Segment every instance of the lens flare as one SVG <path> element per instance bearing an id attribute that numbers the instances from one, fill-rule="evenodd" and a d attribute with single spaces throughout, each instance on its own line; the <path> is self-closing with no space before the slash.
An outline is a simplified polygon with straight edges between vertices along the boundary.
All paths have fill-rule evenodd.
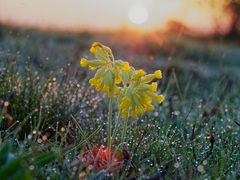
<path id="1" fill-rule="evenodd" d="M 140 5 L 136 5 L 134 6 L 129 9 L 128 16 L 130 21 L 135 24 L 142 24 L 146 22 L 148 18 L 148 12 L 146 8 L 144 6 Z"/>

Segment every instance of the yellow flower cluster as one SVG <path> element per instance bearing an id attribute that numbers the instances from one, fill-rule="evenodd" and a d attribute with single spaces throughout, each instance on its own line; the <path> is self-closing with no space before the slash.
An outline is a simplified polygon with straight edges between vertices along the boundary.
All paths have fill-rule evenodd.
<path id="1" fill-rule="evenodd" d="M 108 94 L 108 96 L 113 97 L 118 97 L 118 107 L 121 112 L 123 117 L 128 117 L 130 116 L 134 118 L 143 113 L 147 111 L 152 111 L 154 108 L 153 103 L 152 105 L 154 99 L 158 103 L 162 103 L 164 100 L 164 96 L 156 94 L 157 88 L 157 82 L 151 82 L 155 79 L 162 79 L 162 74 L 160 70 L 154 72 L 154 74 L 149 74 L 147 75 L 145 71 L 141 70 L 136 70 L 128 64 L 128 62 L 120 60 L 115 60 L 110 48 L 103 45 L 101 43 L 95 42 L 90 49 L 90 52 L 94 55 L 96 59 L 92 60 L 88 60 L 84 58 L 81 59 L 80 64 L 83 68 L 88 66 L 91 70 L 97 70 L 93 78 L 89 80 L 89 83 L 96 88 L 97 91 L 101 91 Z"/>
<path id="2" fill-rule="evenodd" d="M 123 87 L 118 99 L 118 107 L 121 111 L 123 117 L 127 117 L 130 116 L 134 118 L 142 114 L 147 111 L 151 111 L 155 108 L 154 107 L 152 103 L 154 99 L 159 104 L 164 101 L 164 97 L 165 96 L 156 94 L 158 84 L 155 82 L 150 83 L 152 84 L 146 84 L 151 82 L 154 78 L 160 79 L 162 78 L 162 74 L 160 70 L 156 71 L 152 74 L 146 75 L 146 72 L 142 70 L 135 70 L 128 82 L 128 86 Z"/>
<path id="3" fill-rule="evenodd" d="M 92 79 L 90 79 L 89 83 L 96 88 L 97 91 L 101 91 L 108 94 L 108 96 L 115 97 L 116 97 L 119 91 L 117 84 L 120 84 L 122 81 L 121 74 L 125 72 L 127 72 L 131 70 L 131 68 L 128 63 L 121 60 L 115 60 L 113 55 L 111 49 L 101 44 L 102 43 L 95 42 L 90 49 L 90 52 L 97 58 L 93 60 L 88 60 L 84 58 L 81 59 L 80 64 L 83 68 L 88 66 L 91 70 L 97 70 L 96 74 L 95 75 Z"/>

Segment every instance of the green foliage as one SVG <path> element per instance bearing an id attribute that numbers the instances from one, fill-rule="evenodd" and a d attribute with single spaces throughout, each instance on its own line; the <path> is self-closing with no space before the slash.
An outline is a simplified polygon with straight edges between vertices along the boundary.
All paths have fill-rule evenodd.
<path id="1" fill-rule="evenodd" d="M 1 161 L 0 170 L 0 175 L 1 179 L 32 179 L 34 175 L 34 174 L 38 174 L 33 170 L 39 168 L 51 162 L 56 159 L 56 155 L 52 152 L 39 152 L 39 154 L 36 154 L 32 152 L 23 152 L 19 154 L 19 152 L 14 149 L 15 144 L 11 142 L 7 141 L 2 144 L 1 143 L 0 154 L 0 163 Z"/>

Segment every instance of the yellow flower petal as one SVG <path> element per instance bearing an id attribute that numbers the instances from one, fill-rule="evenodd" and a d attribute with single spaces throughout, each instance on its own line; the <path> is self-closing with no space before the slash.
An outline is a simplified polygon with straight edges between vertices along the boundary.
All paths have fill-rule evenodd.
<path id="1" fill-rule="evenodd" d="M 156 98 L 157 103 L 160 104 L 164 101 L 165 97 L 162 95 L 157 95 Z"/>
<path id="2" fill-rule="evenodd" d="M 89 65 L 90 70 L 94 71 L 95 69 L 96 71 L 96 67 L 90 66 Z"/>
<path id="3" fill-rule="evenodd" d="M 155 79 L 156 78 L 161 79 L 162 78 L 162 74 L 161 70 L 158 70 L 154 72 Z"/>
<path id="4" fill-rule="evenodd" d="M 125 96 L 127 97 L 124 97 L 122 101 L 121 106 L 122 109 L 126 109 L 129 108 L 130 102 L 130 101 L 129 97 Z"/>
<path id="5" fill-rule="evenodd" d="M 128 62 L 124 62 L 122 68 L 123 71 L 130 71 L 131 69 L 131 68 Z"/>
<path id="6" fill-rule="evenodd" d="M 89 84 L 90 82 L 91 86 L 95 86 L 96 90 L 99 91 L 101 90 L 102 85 L 102 81 L 99 79 L 93 78 L 89 80 Z"/>
<path id="7" fill-rule="evenodd" d="M 119 76 L 118 75 L 115 79 L 115 83 L 118 84 L 120 84 L 122 81 L 121 77 Z"/>
<path id="8" fill-rule="evenodd" d="M 152 92 L 155 92 L 157 89 L 158 84 L 155 82 L 151 84 L 149 88 Z"/>
<path id="9" fill-rule="evenodd" d="M 146 111 L 150 111 L 154 110 L 154 106 L 150 104 L 151 105 L 147 105 L 146 109 L 148 110 Z"/>
<path id="10" fill-rule="evenodd" d="M 143 77 L 146 73 L 144 70 L 140 69 L 141 70 L 137 70 L 135 71 L 135 75 L 139 78 Z"/>
<path id="11" fill-rule="evenodd" d="M 83 67 L 86 67 L 88 64 L 88 60 L 84 58 L 83 57 L 80 61 L 80 65 Z"/>
<path id="12" fill-rule="evenodd" d="M 104 85 L 102 89 L 103 92 L 109 93 L 110 89 L 109 86 Z"/>
<path id="13" fill-rule="evenodd" d="M 90 47 L 90 51 L 92 54 L 96 54 L 97 48 L 102 48 L 102 44 L 98 42 L 94 42 L 92 45 L 91 49 Z"/>

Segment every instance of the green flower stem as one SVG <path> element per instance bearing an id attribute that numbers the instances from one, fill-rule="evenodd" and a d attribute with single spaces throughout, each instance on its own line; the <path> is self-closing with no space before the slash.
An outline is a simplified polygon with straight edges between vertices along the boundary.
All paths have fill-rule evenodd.
<path id="1" fill-rule="evenodd" d="M 108 121 L 108 148 L 111 149 L 111 138 L 112 124 L 112 120 L 113 106 L 112 102 L 113 98 L 111 97 L 110 96 L 109 102 L 109 106 Z"/>
<path id="2" fill-rule="evenodd" d="M 3 119 L 2 115 L 2 111 L 0 111 L 0 125 L 2 123 L 2 119 Z"/>
<path id="3" fill-rule="evenodd" d="M 111 140 L 112 139 L 114 141 L 116 134 L 118 128 L 120 123 L 121 117 L 121 109 L 118 114 L 118 116 L 116 124 L 113 132 Z"/>
<path id="4" fill-rule="evenodd" d="M 121 143 L 123 146 L 126 134 L 127 127 L 128 119 L 128 115 L 124 122 L 124 125 L 122 133 L 121 141 L 120 145 Z"/>
<path id="5" fill-rule="evenodd" d="M 111 151 L 111 138 L 112 134 L 111 136 L 112 130 L 112 126 L 113 110 L 113 99 L 114 91 L 115 77 L 113 77 L 113 82 L 111 91 L 110 95 L 111 94 L 109 101 L 109 105 L 108 109 L 109 107 L 108 118 L 108 141 L 107 145 L 110 151 Z M 111 154 L 110 152 L 109 154 Z"/>

